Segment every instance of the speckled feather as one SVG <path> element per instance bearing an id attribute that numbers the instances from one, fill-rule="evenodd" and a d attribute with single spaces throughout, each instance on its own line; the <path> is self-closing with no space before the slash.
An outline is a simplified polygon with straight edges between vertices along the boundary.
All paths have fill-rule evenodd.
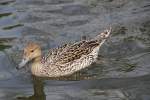
<path id="1" fill-rule="evenodd" d="M 71 74 L 79 70 L 88 66 L 94 62 L 95 62 L 96 58 L 97 58 L 99 49 L 100 47 L 104 42 L 108 36 L 106 38 L 105 36 L 105 32 L 103 35 L 101 32 L 101 34 L 94 38 L 95 39 L 88 40 L 84 40 L 70 44 L 66 44 L 60 47 L 53 49 L 49 51 L 47 56 L 43 59 L 45 60 L 41 59 L 45 62 L 43 64 L 45 67 L 43 71 L 48 75 L 46 76 L 62 76 Z M 51 70 L 51 72 L 49 71 L 47 70 Z M 107 30 L 106 34 L 108 32 Z"/>
<path id="2" fill-rule="evenodd" d="M 56 77 L 69 75 L 75 72 L 87 67 L 93 63 L 94 62 L 95 62 L 98 56 L 99 49 L 108 37 L 111 31 L 112 30 L 106 30 L 105 32 L 101 33 L 94 38 L 90 40 L 82 40 L 78 42 L 67 44 L 64 45 L 56 48 L 49 51 L 46 56 L 44 56 L 41 60 L 41 56 L 37 56 L 41 51 L 39 45 L 32 43 L 32 44 L 27 46 L 24 50 L 26 52 L 23 57 L 35 59 L 33 63 L 32 62 L 31 73 L 37 76 L 48 77 Z M 37 51 L 35 52 L 31 52 L 33 49 Z M 40 58 L 39 60 L 37 59 Z"/>

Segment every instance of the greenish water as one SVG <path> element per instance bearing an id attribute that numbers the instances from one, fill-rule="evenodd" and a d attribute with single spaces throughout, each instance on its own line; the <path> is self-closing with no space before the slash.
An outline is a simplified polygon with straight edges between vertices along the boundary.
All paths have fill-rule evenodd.
<path id="1" fill-rule="evenodd" d="M 8 5 L 14 2 L 16 1 L 14 0 L 7 0 L 9 1 L 5 0 L 7 1 L 3 0 L 1 3 L 0 1 L 0 5 Z"/>
<path id="2" fill-rule="evenodd" d="M 14 28 L 24 26 L 21 24 L 18 24 L 14 25 L 3 27 L 3 30 L 9 30 Z"/>
<path id="3" fill-rule="evenodd" d="M 12 15 L 12 13 L 1 13 L 0 16 L 0 18 L 6 17 Z"/>
<path id="4" fill-rule="evenodd" d="M 8 45 L 0 45 L 0 51 L 1 51 L 7 48 L 8 48 L 12 47 Z"/>

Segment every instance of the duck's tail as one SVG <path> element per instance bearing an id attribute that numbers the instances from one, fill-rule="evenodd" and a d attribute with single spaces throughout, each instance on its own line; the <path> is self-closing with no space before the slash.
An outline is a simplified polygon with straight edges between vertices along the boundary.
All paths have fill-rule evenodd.
<path id="1" fill-rule="evenodd" d="M 104 43 L 104 42 L 110 35 L 112 28 L 110 26 L 110 29 L 103 30 L 105 31 L 101 33 L 94 38 L 94 40 L 97 40 L 100 44 L 103 43 Z"/>

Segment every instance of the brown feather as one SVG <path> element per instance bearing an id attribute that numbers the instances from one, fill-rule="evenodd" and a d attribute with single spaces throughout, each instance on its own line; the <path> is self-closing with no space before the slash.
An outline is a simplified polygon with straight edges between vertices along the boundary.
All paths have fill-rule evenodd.
<path id="1" fill-rule="evenodd" d="M 65 50 L 60 54 L 58 58 L 55 62 L 61 64 L 67 63 L 75 60 L 80 58 L 81 56 L 89 54 L 93 49 L 99 45 L 100 44 L 96 41 L 82 41 L 78 43 L 77 43 L 73 45 L 72 45 Z"/>

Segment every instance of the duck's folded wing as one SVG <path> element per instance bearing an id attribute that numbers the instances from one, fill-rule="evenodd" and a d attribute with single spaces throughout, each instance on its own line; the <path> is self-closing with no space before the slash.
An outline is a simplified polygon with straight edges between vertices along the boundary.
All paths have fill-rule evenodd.
<path id="1" fill-rule="evenodd" d="M 68 63 L 81 58 L 83 55 L 87 55 L 92 52 L 93 49 L 99 45 L 100 44 L 96 41 L 80 41 L 82 42 L 78 42 L 74 44 L 69 46 L 64 50 L 63 50 L 59 56 L 55 61 L 55 63 L 63 64 Z"/>

